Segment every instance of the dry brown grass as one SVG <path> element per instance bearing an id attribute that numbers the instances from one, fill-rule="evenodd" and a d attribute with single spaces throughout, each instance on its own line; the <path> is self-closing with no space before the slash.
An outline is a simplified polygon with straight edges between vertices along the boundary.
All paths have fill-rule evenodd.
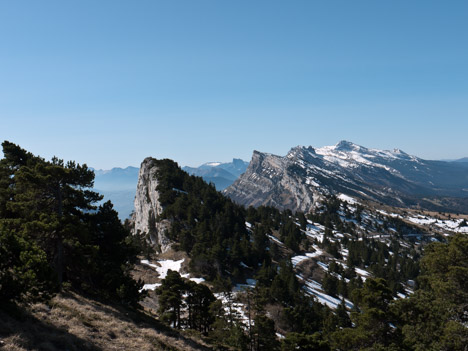
<path id="1" fill-rule="evenodd" d="M 61 350 L 136 350 L 140 351 L 159 350 L 212 350 L 201 341 L 186 334 L 169 329 L 147 314 L 130 310 L 116 305 L 109 305 L 72 293 L 65 293 L 57 296 L 48 304 L 37 304 L 24 308 L 11 308 L 8 313 L 0 310 L 0 349 L 17 351 L 34 350 L 56 351 Z"/>

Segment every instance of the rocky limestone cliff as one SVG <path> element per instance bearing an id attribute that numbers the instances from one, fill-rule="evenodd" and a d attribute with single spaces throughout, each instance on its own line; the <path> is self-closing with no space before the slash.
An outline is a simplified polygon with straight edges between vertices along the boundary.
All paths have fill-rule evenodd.
<path id="1" fill-rule="evenodd" d="M 287 157 L 282 157 L 270 154 L 254 151 L 251 162 L 244 174 L 227 189 L 224 193 L 236 202 L 244 205 L 258 207 L 256 206 L 265 205 L 285 209 L 298 210 L 306 212 L 311 210 L 314 204 L 318 199 L 319 193 L 310 190 L 305 180 L 293 171 L 294 161 Z"/>
<path id="2" fill-rule="evenodd" d="M 167 237 L 165 233 L 170 229 L 170 222 L 167 220 L 157 221 L 157 217 L 162 213 L 163 209 L 159 201 L 159 194 L 157 190 L 158 183 L 156 175 L 157 169 L 155 159 L 148 157 L 142 163 L 140 168 L 136 193 L 134 204 L 133 222 L 134 226 L 133 233 L 147 233 L 152 243 L 158 245 L 162 252 L 167 251 L 171 246 L 171 242 Z"/>

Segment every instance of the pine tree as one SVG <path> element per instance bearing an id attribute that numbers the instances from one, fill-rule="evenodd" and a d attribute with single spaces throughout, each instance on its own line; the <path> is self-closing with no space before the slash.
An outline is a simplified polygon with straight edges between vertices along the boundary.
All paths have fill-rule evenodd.
<path id="1" fill-rule="evenodd" d="M 49 266 L 45 252 L 33 242 L 26 240 L 20 235 L 2 228 L 0 232 L 0 306 L 9 301 L 25 301 L 30 302 L 35 301 L 46 300 L 51 297 L 56 290 L 52 275 L 53 273 Z"/>
<path id="2" fill-rule="evenodd" d="M 255 351 L 271 351 L 278 350 L 280 345 L 276 338 L 275 328 L 273 320 L 262 314 L 260 314 L 255 317 L 254 321 L 253 336 L 253 343 Z"/>
<path id="3" fill-rule="evenodd" d="M 421 263 L 421 275 L 418 279 L 419 289 L 413 294 L 407 298 L 398 300 L 395 304 L 393 311 L 398 317 L 398 328 L 402 332 L 405 344 L 417 350 L 428 350 L 432 349 L 443 350 L 465 350 L 468 343 L 468 333 L 466 327 L 468 321 L 467 314 L 468 288 L 468 238 L 464 235 L 458 234 L 449 239 L 449 244 L 434 243 L 426 247 Z"/>
<path id="4" fill-rule="evenodd" d="M 137 252 L 129 233 L 120 222 L 110 203 L 105 204 L 96 211 L 95 203 L 101 199 L 100 195 L 90 190 L 94 180 L 94 173 L 84 165 L 79 165 L 71 161 L 66 163 L 56 158 L 47 161 L 24 150 L 15 144 L 3 142 L 4 157 L 0 162 L 0 226 L 5 244 L 3 248 L 5 252 L 1 260 L 10 261 L 12 265 L 28 272 L 28 276 L 21 279 L 36 282 L 37 287 L 48 287 L 50 294 L 56 284 L 60 287 L 63 281 L 71 282 L 74 288 L 116 299 L 120 299 L 133 304 L 138 302 L 140 285 L 132 279 L 128 271 Z M 42 268 L 44 259 L 53 270 L 53 274 L 46 273 Z M 17 281 L 18 274 L 15 281 L 24 285 L 25 294 L 28 294 L 30 283 Z M 45 296 L 47 292 L 43 291 L 41 295 Z"/>
<path id="5" fill-rule="evenodd" d="M 331 334 L 330 338 L 333 348 L 339 349 L 356 350 L 366 350 L 383 349 L 398 344 L 397 337 L 390 325 L 393 320 L 389 310 L 389 304 L 392 300 L 392 294 L 385 281 L 380 278 L 374 279 L 370 278 L 366 280 L 362 289 L 358 289 L 353 292 L 354 298 L 362 312 L 352 312 L 352 318 L 355 328 L 345 328 Z"/>
<path id="6" fill-rule="evenodd" d="M 186 290 L 186 284 L 178 272 L 170 270 L 168 270 L 167 275 L 162 281 L 161 286 L 157 288 L 156 293 L 159 297 L 159 312 L 161 315 L 161 319 L 167 322 L 167 323 L 175 328 L 181 328 L 181 311 L 183 304 L 183 295 Z"/>
<path id="7" fill-rule="evenodd" d="M 93 186 L 94 173 L 85 166 L 78 165 L 71 161 L 66 164 L 61 160 L 53 158 L 51 162 L 42 161 L 36 162 L 33 166 L 23 165 L 14 173 L 14 198 L 9 204 L 9 209 L 21 220 L 29 223 L 23 227 L 27 234 L 36 238 L 52 260 L 56 272 L 59 285 L 63 282 L 63 275 L 67 273 L 65 258 L 80 235 L 86 231 L 83 221 L 86 212 L 95 209 L 94 203 L 101 199 L 100 195 L 87 189 Z"/>
<path id="8" fill-rule="evenodd" d="M 188 327 L 204 333 L 207 333 L 214 321 L 214 317 L 211 313 L 210 309 L 211 305 L 216 299 L 209 288 L 205 285 L 196 283 L 192 281 L 187 281 L 186 285 L 187 293 L 185 299 L 186 305 L 188 309 Z"/>

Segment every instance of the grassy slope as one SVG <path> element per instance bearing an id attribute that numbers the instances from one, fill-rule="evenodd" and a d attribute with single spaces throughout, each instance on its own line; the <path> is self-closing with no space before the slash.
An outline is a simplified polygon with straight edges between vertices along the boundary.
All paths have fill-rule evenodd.
<path id="1" fill-rule="evenodd" d="M 35 304 L 26 308 L 11 310 L 7 313 L 0 311 L 0 349 L 19 351 L 28 350 L 44 350 L 48 351 L 63 350 L 136 350 L 140 351 L 153 350 L 212 350 L 201 341 L 179 332 L 169 329 L 150 316 L 142 312 L 135 312 L 118 306 L 106 304 L 69 292 L 55 296 L 49 304 Z"/>

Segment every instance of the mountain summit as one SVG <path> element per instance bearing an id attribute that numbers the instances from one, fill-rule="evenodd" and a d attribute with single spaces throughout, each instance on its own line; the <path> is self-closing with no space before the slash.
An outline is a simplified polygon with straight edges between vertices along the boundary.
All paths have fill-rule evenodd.
<path id="1" fill-rule="evenodd" d="M 324 194 L 344 194 L 396 206 L 420 207 L 435 210 L 468 212 L 468 167 L 463 163 L 453 163 L 425 160 L 408 154 L 398 149 L 392 151 L 367 148 L 344 140 L 333 146 L 326 146 L 318 148 L 299 146 L 292 148 L 285 157 L 254 151 L 251 161 L 245 173 L 223 192 L 237 202 L 249 206 L 269 205 L 293 210 L 309 211 L 320 196 Z"/>

